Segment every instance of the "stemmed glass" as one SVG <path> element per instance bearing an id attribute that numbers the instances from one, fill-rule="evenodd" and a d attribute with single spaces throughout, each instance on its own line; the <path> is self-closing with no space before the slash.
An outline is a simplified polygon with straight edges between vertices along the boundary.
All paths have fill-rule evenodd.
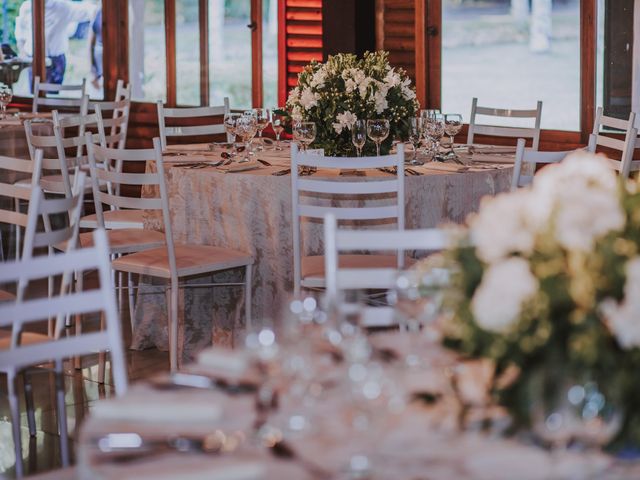
<path id="1" fill-rule="evenodd" d="M 239 135 L 245 144 L 245 153 L 242 163 L 249 161 L 249 157 L 250 145 L 258 130 L 257 121 L 253 115 L 244 114 L 237 119 L 235 131 L 237 135 Z"/>
<path id="2" fill-rule="evenodd" d="M 459 133 L 462 128 L 462 116 L 459 114 L 446 114 L 444 117 L 444 129 L 445 133 L 449 136 L 450 142 L 450 151 L 446 156 L 456 161 L 458 161 L 458 157 L 454 151 L 454 137 Z"/>
<path id="3" fill-rule="evenodd" d="M 356 149 L 358 158 L 362 156 L 362 149 L 366 143 L 367 133 L 367 123 L 363 120 L 356 120 L 356 122 L 352 125 L 351 130 L 352 142 Z"/>
<path id="4" fill-rule="evenodd" d="M 229 137 L 232 138 L 232 142 L 234 142 L 237 135 L 236 130 L 236 125 L 237 121 L 241 116 L 242 114 L 232 113 L 225 114 L 223 122 L 225 130 Z"/>
<path id="5" fill-rule="evenodd" d="M 423 129 L 424 122 L 421 117 L 415 117 L 410 119 L 409 132 L 409 142 L 413 145 L 414 149 L 412 158 L 409 164 L 416 165 L 422 164 L 417 159 L 417 152 L 422 140 L 423 133 L 424 127 Z"/>
<path id="6" fill-rule="evenodd" d="M 390 130 L 390 125 L 389 120 L 383 119 L 376 119 L 372 120 L 367 120 L 367 133 L 370 139 L 376 144 L 376 148 L 377 156 L 380 156 L 380 146 L 383 141 L 388 137 Z"/>
<path id="7" fill-rule="evenodd" d="M 424 124 L 426 125 L 427 121 L 435 116 L 441 113 L 439 109 L 424 109 L 420 111 L 420 118 L 422 118 Z"/>
<path id="8" fill-rule="evenodd" d="M 258 151 L 264 150 L 262 135 L 264 129 L 269 125 L 270 121 L 270 110 L 262 108 L 257 108 L 253 110 L 253 111 L 257 124 L 257 131 L 259 142 L 257 149 Z"/>
<path id="9" fill-rule="evenodd" d="M 293 130 L 293 134 L 294 138 L 301 146 L 303 151 L 307 151 L 308 146 L 315 141 L 317 133 L 317 128 L 315 122 L 298 122 L 294 124 Z"/>
<path id="10" fill-rule="evenodd" d="M 280 107 L 276 109 L 271 109 L 271 121 L 272 127 L 276 136 L 276 144 L 273 150 L 279 151 L 283 150 L 280 144 L 280 137 L 285 128 L 286 115 L 279 113 L 284 111 L 284 109 Z"/>
<path id="11" fill-rule="evenodd" d="M 428 118 L 425 128 L 427 139 L 431 142 L 432 158 L 434 160 L 440 160 L 439 156 L 440 142 L 445 132 L 444 119 L 443 115 L 439 114 L 435 114 Z"/>
<path id="12" fill-rule="evenodd" d="M 0 119 L 6 119 L 6 111 L 7 105 L 11 102 L 13 94 L 12 89 L 8 85 L 0 84 L 0 104 L 2 115 L 1 113 Z"/>

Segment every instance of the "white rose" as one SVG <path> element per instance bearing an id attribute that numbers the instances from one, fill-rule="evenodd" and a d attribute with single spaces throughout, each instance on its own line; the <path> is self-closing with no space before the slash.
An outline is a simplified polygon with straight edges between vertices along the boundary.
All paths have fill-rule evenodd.
<path id="1" fill-rule="evenodd" d="M 469 219 L 471 237 L 479 258 L 485 262 L 490 263 L 498 261 L 515 253 L 530 254 L 533 250 L 537 236 L 545 226 L 549 217 L 549 209 L 547 204 L 540 202 L 532 192 L 524 189 L 512 193 L 483 198 L 478 213 Z"/>
<path id="2" fill-rule="evenodd" d="M 528 264 L 523 258 L 513 257 L 490 266 L 484 273 L 482 280 L 475 292 L 471 302 L 471 310 L 478 325 L 485 330 L 498 333 L 505 333 L 519 319 L 524 302 L 532 298 L 538 290 L 539 285 L 537 280 L 531 272 Z"/>
<path id="3" fill-rule="evenodd" d="M 608 299 L 602 303 L 601 308 L 607 325 L 616 338 L 618 342 L 623 348 L 628 349 L 636 347 L 640 347 L 640 257 L 636 257 L 628 262 L 626 266 L 626 281 L 624 289 L 625 296 L 622 302 L 618 304 L 614 299 Z"/>

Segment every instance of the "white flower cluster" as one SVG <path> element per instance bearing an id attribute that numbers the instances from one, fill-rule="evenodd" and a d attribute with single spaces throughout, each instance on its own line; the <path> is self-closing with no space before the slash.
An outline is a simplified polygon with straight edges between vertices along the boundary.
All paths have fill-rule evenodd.
<path id="1" fill-rule="evenodd" d="M 636 347 L 640 347 L 640 257 L 636 257 L 628 262 L 626 266 L 626 282 L 624 290 L 625 296 L 622 302 L 618 303 L 612 299 L 604 301 L 601 305 L 601 309 L 607 325 L 616 338 L 622 348 L 629 349 Z"/>
<path id="2" fill-rule="evenodd" d="M 476 321 L 480 327 L 488 331 L 499 333 L 506 333 L 519 317 L 524 303 L 535 295 L 539 286 L 538 281 L 531 272 L 527 261 L 519 257 L 512 257 L 494 264 L 485 271 L 481 282 L 474 294 L 471 304 L 472 312 Z"/>
<path id="3" fill-rule="evenodd" d="M 497 196 L 483 201 L 479 213 L 470 220 L 471 236 L 476 246 L 479 258 L 485 262 L 491 263 L 515 254 L 529 255 L 533 251 L 538 236 L 549 233 L 553 234 L 560 245 L 568 250 L 588 252 L 593 248 L 595 241 L 610 232 L 622 230 L 625 223 L 625 216 L 617 194 L 617 181 L 615 175 L 605 160 L 598 156 L 584 152 L 578 152 L 569 156 L 561 163 L 544 168 L 536 177 L 531 189 Z"/>
<path id="4" fill-rule="evenodd" d="M 358 119 L 356 115 L 350 111 L 346 111 L 337 115 L 336 118 L 337 122 L 333 124 L 333 128 L 338 135 L 342 133 L 343 129 L 350 129 L 353 125 Z"/>

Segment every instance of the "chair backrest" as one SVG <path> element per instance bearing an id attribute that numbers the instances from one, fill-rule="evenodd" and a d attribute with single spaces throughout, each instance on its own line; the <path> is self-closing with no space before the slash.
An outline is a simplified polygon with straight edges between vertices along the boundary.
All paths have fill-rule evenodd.
<path id="1" fill-rule="evenodd" d="M 631 171 L 635 171 L 640 169 L 640 161 L 633 161 L 633 157 L 636 146 L 638 131 L 634 126 L 636 114 L 633 112 L 630 113 L 628 120 L 624 120 L 604 115 L 602 107 L 598 107 L 596 113 L 593 130 L 589 137 L 589 142 L 587 148 L 589 152 L 595 153 L 598 146 L 609 148 L 621 152 L 621 160 L 609 159 L 609 162 L 612 168 L 619 172 L 620 176 L 624 178 L 628 177 Z M 623 131 L 625 136 L 623 140 L 603 135 L 601 131 L 602 127 L 606 127 Z"/>
<path id="2" fill-rule="evenodd" d="M 397 153 L 378 157 L 326 157 L 312 153 L 299 152 L 296 145 L 292 145 L 291 156 L 294 266 L 294 292 L 299 293 L 301 285 L 302 242 L 301 227 L 301 218 L 323 219 L 326 214 L 333 214 L 338 221 L 350 221 L 367 222 L 395 220 L 397 230 L 404 230 L 404 147 L 399 143 Z M 347 180 L 338 176 L 306 178 L 299 175 L 299 167 L 308 167 L 333 170 L 337 171 L 342 169 L 373 170 L 384 168 L 396 168 L 396 174 L 392 177 L 357 177 L 352 180 Z M 365 206 L 333 206 L 334 202 L 341 203 L 352 200 L 355 195 L 361 200 L 379 195 L 392 197 L 387 205 Z M 403 266 L 404 256 L 403 252 L 399 251 L 397 260 L 399 269 Z M 326 195 L 331 195 L 331 200 L 327 202 Z"/>
<path id="3" fill-rule="evenodd" d="M 222 134 L 225 133 L 224 123 L 219 123 L 206 125 L 188 126 L 166 126 L 166 119 L 185 119 L 203 117 L 207 117 L 224 116 L 230 112 L 229 101 L 228 97 L 225 97 L 223 106 L 199 107 L 177 108 L 165 108 L 161 100 L 157 102 L 157 107 L 161 146 L 164 151 L 167 147 L 167 137 L 181 137 Z"/>
<path id="4" fill-rule="evenodd" d="M 79 171 L 80 167 L 88 165 L 87 148 L 87 142 L 90 137 L 91 142 L 98 143 L 105 143 L 105 132 L 98 120 L 98 116 L 95 113 L 91 114 L 67 116 L 60 116 L 58 112 L 54 110 L 53 115 L 53 127 L 60 172 L 63 178 L 66 195 L 70 195 L 71 185 L 70 170 L 75 174 Z M 86 136 L 85 133 L 89 127 L 94 127 L 98 133 L 91 133 L 91 137 Z M 73 133 L 68 134 L 69 130 Z"/>
<path id="5" fill-rule="evenodd" d="M 125 87 L 122 80 L 118 80 L 117 88 L 115 97 L 113 101 L 97 101 L 89 103 L 89 108 L 94 111 L 105 133 L 105 137 L 106 145 L 110 147 L 124 148 L 126 143 L 130 113 L 131 97 L 131 88 L 129 84 Z"/>
<path id="6" fill-rule="evenodd" d="M 512 179 L 511 191 L 514 191 L 521 187 L 529 186 L 532 182 L 538 165 L 557 163 L 561 161 L 568 155 L 575 151 L 539 152 L 529 148 L 525 148 L 526 144 L 526 139 L 518 139 L 514 169 Z"/>
<path id="7" fill-rule="evenodd" d="M 91 178 L 97 219 L 99 227 L 104 229 L 104 221 L 103 204 L 116 209 L 143 210 L 161 210 L 170 267 L 172 275 L 177 275 L 177 269 L 169 210 L 168 196 L 165 178 L 161 144 L 159 138 L 153 138 L 154 149 L 122 149 L 110 148 L 88 142 L 89 162 L 91 173 Z M 101 164 L 108 164 L 125 161 L 135 163 L 143 164 L 139 170 L 146 173 L 127 173 L 101 168 Z M 120 193 L 122 185 L 142 186 L 147 192 L 143 198 L 125 196 Z M 152 162 L 155 167 L 155 172 L 145 172 L 145 166 L 147 162 Z M 107 184 L 109 188 L 105 191 L 100 190 L 99 185 L 101 181 Z"/>
<path id="8" fill-rule="evenodd" d="M 533 150 L 538 150 L 539 145 L 542 105 L 542 101 L 537 101 L 537 108 L 528 110 L 524 109 L 517 110 L 515 109 L 503 109 L 478 106 L 478 99 L 473 97 L 467 140 L 467 144 L 473 144 L 475 135 L 478 134 L 514 138 L 528 138 L 532 139 L 532 146 Z M 497 117 L 529 119 L 535 119 L 535 124 L 533 128 L 520 127 L 500 126 L 481 124 L 476 123 L 476 115 L 481 115 Z"/>
<path id="9" fill-rule="evenodd" d="M 73 85 L 63 85 L 41 82 L 40 77 L 35 75 L 34 82 L 32 112 L 36 114 L 41 106 L 45 106 L 71 112 L 82 113 L 87 111 L 88 101 L 88 96 L 85 95 L 86 91 L 86 79 L 83 79 L 81 84 Z M 67 94 L 71 92 L 78 92 L 73 98 L 53 97 L 40 97 L 41 92 L 45 94 L 51 93 L 64 92 Z"/>
<path id="10" fill-rule="evenodd" d="M 99 288 L 92 290 L 86 289 L 81 292 L 62 291 L 57 295 L 47 298 L 24 299 L 14 302 L 0 303 L 0 327 L 22 331 L 24 325 L 46 319 L 52 315 L 57 316 L 54 339 L 32 344 L 12 343 L 10 349 L 0 350 L 0 366 L 2 370 L 14 372 L 24 367 L 67 358 L 109 350 L 111 355 L 113 376 L 117 395 L 125 394 L 127 387 L 127 375 L 115 296 L 111 283 L 111 271 L 107 238 L 104 230 L 95 230 L 94 235 L 94 246 L 52 256 L 34 257 L 4 264 L 0 271 L 0 283 L 31 281 L 59 275 L 68 276 L 77 271 L 80 275 L 97 269 L 99 276 Z M 104 315 L 105 329 L 96 331 L 84 331 L 80 334 L 66 337 L 61 335 L 64 328 L 64 320 L 68 315 L 93 313 L 98 311 Z"/>
<path id="11" fill-rule="evenodd" d="M 15 226 L 16 230 L 15 257 L 17 259 L 21 258 L 20 251 L 20 247 L 22 235 L 22 229 L 26 229 L 28 222 L 28 215 L 20 211 L 20 201 L 30 201 L 33 187 L 38 187 L 42 161 L 42 151 L 38 150 L 33 161 L 2 156 L 0 156 L 0 170 L 4 170 L 6 173 L 0 177 L 0 224 Z M 16 185 L 12 181 L 6 182 L 2 180 L 6 179 L 11 179 L 19 174 L 27 174 L 31 176 L 31 189 Z M 10 210 L 2 207 L 5 205 L 12 205 L 13 209 Z"/>
<path id="12" fill-rule="evenodd" d="M 396 278 L 402 268 L 340 268 L 339 257 L 341 253 L 369 250 L 413 250 L 433 252 L 445 249 L 450 243 L 447 233 L 439 228 L 411 230 L 385 230 L 369 229 L 363 230 L 339 229 L 335 215 L 327 214 L 324 219 L 325 269 L 326 295 L 329 302 L 335 304 L 341 302 L 341 293 L 347 290 L 365 290 L 369 289 L 386 290 L 395 288 Z M 389 326 L 393 324 L 393 313 L 391 307 L 386 306 L 364 307 L 363 323 L 367 326 Z"/>

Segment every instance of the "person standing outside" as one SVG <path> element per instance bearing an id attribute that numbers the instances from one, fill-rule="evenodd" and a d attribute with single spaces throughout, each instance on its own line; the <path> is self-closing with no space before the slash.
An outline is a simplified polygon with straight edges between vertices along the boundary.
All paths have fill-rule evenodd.
<path id="1" fill-rule="evenodd" d="M 90 47 L 92 80 L 91 81 L 96 90 L 100 88 L 103 75 L 103 62 L 102 64 L 103 54 L 102 27 L 102 6 L 98 7 L 93 21 L 91 25 L 90 38 Z"/>
<path id="2" fill-rule="evenodd" d="M 92 20 L 95 7 L 90 4 L 84 4 L 63 0 L 45 0 L 45 54 L 50 60 L 50 64 L 46 68 L 46 83 L 63 84 L 66 67 L 66 55 L 69 50 L 69 24 L 83 22 Z M 20 7 L 19 13 L 15 25 L 15 36 L 20 57 L 33 58 L 32 11 L 32 1 L 24 1 Z"/>

